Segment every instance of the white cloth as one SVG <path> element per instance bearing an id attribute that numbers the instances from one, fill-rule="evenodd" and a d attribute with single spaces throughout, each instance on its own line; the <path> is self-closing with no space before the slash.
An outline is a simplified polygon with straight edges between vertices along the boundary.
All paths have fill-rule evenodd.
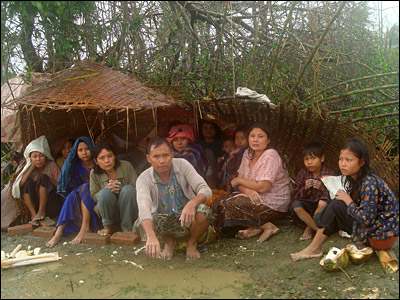
<path id="1" fill-rule="evenodd" d="M 346 190 L 343 184 L 344 180 L 345 179 L 343 175 L 337 176 L 332 176 L 328 175 L 323 177 L 322 176 L 321 180 L 327 189 L 328 189 L 330 196 L 331 199 L 335 199 L 335 196 L 338 190 L 341 189 L 345 191 Z"/>
<path id="2" fill-rule="evenodd" d="M 51 154 L 50 149 L 47 138 L 43 135 L 38 138 L 30 142 L 27 146 L 24 152 L 24 156 L 26 161 L 26 164 L 22 171 L 17 177 L 13 185 L 12 190 L 12 194 L 14 198 L 20 198 L 20 189 L 19 184 L 21 181 L 23 175 L 28 169 L 31 165 L 30 153 L 36 151 L 44 154 L 47 158 L 47 159 L 55 161 Z"/>
<path id="3" fill-rule="evenodd" d="M 265 94 L 261 94 L 257 93 L 257 92 L 245 87 L 238 87 L 236 93 L 237 96 L 247 96 L 247 97 L 256 99 L 257 101 L 269 103 L 271 107 L 275 108 L 278 107 L 274 104 L 272 102 Z"/>

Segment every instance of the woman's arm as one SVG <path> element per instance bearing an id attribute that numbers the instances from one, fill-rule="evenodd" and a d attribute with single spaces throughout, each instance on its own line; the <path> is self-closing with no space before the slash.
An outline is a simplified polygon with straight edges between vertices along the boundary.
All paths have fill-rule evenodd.
<path id="1" fill-rule="evenodd" d="M 240 191 L 242 191 L 241 189 L 245 188 L 253 190 L 259 193 L 264 193 L 268 192 L 271 188 L 272 187 L 272 183 L 268 180 L 256 181 L 243 178 L 243 176 L 240 172 L 237 177 L 232 180 L 232 186 L 235 187 L 237 186 Z"/>
<path id="2" fill-rule="evenodd" d="M 363 183 L 362 188 L 360 205 L 358 207 L 352 199 L 349 194 L 345 193 L 343 190 L 339 190 L 336 195 L 336 199 L 340 200 L 346 203 L 348 207 L 348 211 L 351 216 L 360 224 L 367 227 L 371 226 L 377 218 L 378 212 L 378 200 L 379 202 L 378 193 L 378 189 L 377 185 L 373 190 L 370 184 L 364 185 Z M 365 187 L 369 187 L 368 189 Z"/>
<path id="3" fill-rule="evenodd" d="M 34 165 L 31 165 L 23 175 L 19 184 L 19 187 L 22 187 L 25 183 L 34 169 L 35 169 Z"/>
<path id="4" fill-rule="evenodd" d="M 90 190 L 90 194 L 94 202 L 97 203 L 98 195 L 101 189 L 101 186 L 99 185 L 98 178 L 94 172 L 95 171 L 91 170 L 90 177 L 90 182 L 89 186 Z"/>

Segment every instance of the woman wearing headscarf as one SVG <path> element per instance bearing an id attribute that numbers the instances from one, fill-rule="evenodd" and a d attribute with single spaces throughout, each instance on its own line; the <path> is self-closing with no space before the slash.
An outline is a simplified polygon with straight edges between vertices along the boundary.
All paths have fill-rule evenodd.
<path id="1" fill-rule="evenodd" d="M 14 198 L 22 198 L 30 213 L 31 217 L 31 223 L 34 225 L 39 225 L 39 221 L 44 219 L 46 215 L 52 218 L 58 216 L 63 203 L 61 197 L 55 192 L 60 174 L 60 169 L 55 162 L 51 154 L 49 145 L 45 136 L 41 136 L 28 144 L 24 152 L 26 164 L 15 180 L 12 189 L 12 194 Z"/>
<path id="2" fill-rule="evenodd" d="M 98 231 L 98 218 L 94 210 L 94 202 L 90 195 L 89 185 L 90 179 L 90 171 L 92 170 L 94 162 L 92 157 L 93 145 L 92 141 L 87 137 L 82 136 L 76 140 L 71 151 L 66 160 L 63 166 L 57 188 L 57 193 L 66 198 L 63 206 L 61 210 L 57 225 L 57 229 L 52 239 L 46 243 L 46 247 L 53 247 L 58 243 L 62 236 L 67 236 L 74 232 L 79 232 L 77 236 L 70 243 L 77 244 L 81 242 L 82 236 L 91 229 Z"/>

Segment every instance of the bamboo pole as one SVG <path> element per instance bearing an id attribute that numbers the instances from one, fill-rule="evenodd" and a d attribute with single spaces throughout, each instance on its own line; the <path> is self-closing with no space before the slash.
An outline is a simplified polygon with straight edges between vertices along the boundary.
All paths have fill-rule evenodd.
<path id="1" fill-rule="evenodd" d="M 266 90 L 266 92 L 267 96 L 270 91 L 270 85 L 275 68 L 279 52 L 283 38 L 284 35 L 287 29 L 287 26 L 292 17 L 292 13 L 294 8 L 297 1 L 293 1 L 291 5 L 291 6 L 288 17 L 285 22 L 282 32 L 279 38 L 277 46 L 276 46 L 272 60 L 272 64 L 270 73 L 267 79 Z"/>
<path id="2" fill-rule="evenodd" d="M 18 244 L 16 248 L 11 252 L 10 256 L 11 258 L 15 258 L 15 254 L 20 250 L 21 250 L 22 246 L 22 244 Z"/>
<path id="3" fill-rule="evenodd" d="M 29 256 L 10 259 L 5 260 L 1 261 L 1 269 L 5 269 L 23 266 L 48 262 L 61 260 L 62 258 L 58 256 L 58 252 L 53 252 L 55 253 L 44 253 L 42 254 Z"/>
<path id="4" fill-rule="evenodd" d="M 259 30 L 258 21 L 260 18 L 261 8 L 260 6 L 259 9 L 258 19 L 257 19 L 253 20 L 254 25 L 255 29 L 255 35 L 254 39 L 252 52 L 250 58 L 250 59 L 248 62 L 246 70 L 246 74 L 250 74 L 250 70 L 254 55 L 256 47 L 257 47 L 258 38 Z M 250 76 L 246 76 L 245 85 L 246 86 L 248 86 L 248 83 L 250 79 Z M 232 8 L 232 4 L 231 6 L 231 17 L 233 13 Z M 231 0 L 230 3 L 231 5 Z M 259 5 L 261 6 L 261 4 Z"/>
<path id="5" fill-rule="evenodd" d="M 76 77 L 67 79 L 60 80 L 62 81 L 66 81 L 78 79 L 89 77 L 98 75 L 101 73 L 92 73 L 94 74 L 90 74 Z"/>
<path id="6" fill-rule="evenodd" d="M 126 112 L 127 118 L 126 123 L 127 121 L 126 127 L 127 125 L 126 136 L 126 150 L 128 150 L 128 146 L 129 130 L 130 125 L 129 122 L 129 107 L 126 107 Z"/>
<path id="7" fill-rule="evenodd" d="M 366 76 L 361 77 L 352 79 L 347 81 L 341 82 L 338 84 L 332 86 L 320 91 L 316 94 L 314 96 L 312 95 L 309 96 L 302 101 L 306 101 L 309 99 L 313 97 L 315 97 L 327 91 L 343 85 L 345 85 L 360 81 L 369 79 L 374 78 L 382 77 L 386 76 L 395 75 L 397 76 L 397 72 L 388 72 L 390 73 L 385 73 L 372 75 Z M 309 106 L 312 104 L 310 103 L 309 103 L 305 106 Z"/>
<path id="8" fill-rule="evenodd" d="M 221 50 L 221 41 L 223 36 L 225 25 L 226 18 L 228 7 L 227 3 L 226 2 L 223 20 L 223 24 L 222 25 L 220 35 L 218 41 L 215 66 L 214 67 L 212 86 L 208 95 L 208 96 L 213 98 L 214 97 L 214 93 L 217 80 L 217 72 L 219 61 L 220 54 Z"/>
<path id="9" fill-rule="evenodd" d="M 377 115 L 361 118 L 357 118 L 350 121 L 354 123 L 356 122 L 368 120 L 373 119 L 386 117 L 390 116 L 394 116 L 399 115 L 399 112 L 393 112 L 384 114 Z"/>
<path id="10" fill-rule="evenodd" d="M 347 1 L 343 1 L 333 17 L 332 18 L 328 24 L 322 35 L 317 42 L 317 43 L 314 47 L 311 54 L 302 69 L 295 83 L 290 91 L 290 94 L 286 102 L 288 102 L 287 103 L 293 99 L 294 93 L 298 86 L 306 70 L 310 64 L 315 54 L 319 48 L 322 42 L 325 38 L 331 27 L 333 23 L 339 15 L 342 10 L 347 3 Z M 297 101 L 304 105 L 306 104 L 298 99 L 297 100 Z"/>
<path id="11" fill-rule="evenodd" d="M 399 123 L 395 123 L 397 124 L 386 125 L 381 127 L 375 127 L 368 130 L 368 132 L 370 132 L 376 130 L 380 130 L 388 128 L 397 127 L 399 126 Z"/>
<path id="12" fill-rule="evenodd" d="M 392 101 L 383 103 L 367 105 L 368 106 L 363 106 L 346 109 L 338 111 L 332 111 L 328 112 L 328 115 L 332 115 L 340 113 L 345 113 L 358 111 L 366 109 L 376 108 L 377 107 L 388 106 L 394 104 L 399 104 L 399 103 L 398 99 L 397 101 Z"/>
<path id="13" fill-rule="evenodd" d="M 338 95 L 331 96 L 320 100 L 315 101 L 318 103 L 324 102 L 328 102 L 332 100 L 335 100 L 342 97 L 346 96 L 350 96 L 352 95 L 366 93 L 375 91 L 385 89 L 395 88 L 398 87 L 398 84 L 391 84 L 393 85 L 377 86 L 379 87 L 368 88 L 360 90 L 357 90 L 353 91 Z"/>
<path id="14" fill-rule="evenodd" d="M 233 24 L 233 16 L 232 1 L 230 1 L 231 17 L 231 32 L 232 30 L 231 36 L 232 59 L 232 69 L 233 87 L 233 100 L 235 100 L 236 96 L 235 78 L 235 73 L 234 56 L 234 47 Z"/>

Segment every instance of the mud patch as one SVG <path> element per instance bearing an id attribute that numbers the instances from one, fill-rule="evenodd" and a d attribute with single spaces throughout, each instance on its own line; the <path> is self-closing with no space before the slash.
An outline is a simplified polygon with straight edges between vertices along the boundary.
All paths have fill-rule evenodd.
<path id="1" fill-rule="evenodd" d="M 58 252 L 62 260 L 55 262 L 10 269 L 1 271 L 1 298 L 271 298 L 275 299 L 292 298 L 347 298 L 366 298 L 399 299 L 399 273 L 385 274 L 375 254 L 368 262 L 359 265 L 349 264 L 345 270 L 346 274 L 342 272 L 328 273 L 319 266 L 319 258 L 295 262 L 290 259 L 290 254 L 299 251 L 308 245 L 310 241 L 298 241 L 303 231 L 287 222 L 276 223 L 282 232 L 260 245 L 255 237 L 248 240 L 240 240 L 233 238 L 225 238 L 210 245 L 201 254 L 201 260 L 186 262 L 184 251 L 177 251 L 172 261 L 154 260 L 147 257 L 143 250 L 135 256 L 135 252 L 145 244 L 141 243 L 134 247 L 110 244 L 105 246 L 73 245 L 66 243 L 72 240 L 74 235 L 64 239 L 51 250 L 45 249 L 46 239 L 33 237 L 31 233 L 20 236 L 9 236 L 5 233 L 1 233 L 2 249 L 10 253 L 19 243 L 24 246 L 41 247 L 46 252 Z M 322 247 L 325 253 L 333 246 L 340 248 L 345 247 L 349 240 L 333 234 Z M 398 255 L 399 243 L 395 242 L 394 251 Z"/>
<path id="2" fill-rule="evenodd" d="M 221 270 L 194 262 L 185 261 L 184 252 L 177 252 L 172 261 L 153 260 L 147 257 L 143 251 L 136 255 L 137 247 L 119 246 L 115 245 L 99 246 L 77 245 L 72 249 L 72 245 L 63 245 L 63 240 L 55 249 L 42 251 L 51 252 L 57 251 L 62 257 L 61 261 L 22 267 L 2 271 L 1 281 L 2 285 L 1 292 L 2 298 L 240 298 L 240 292 L 244 284 L 248 282 L 250 275 L 245 272 Z M 6 247 L 6 252 L 13 247 Z"/>

